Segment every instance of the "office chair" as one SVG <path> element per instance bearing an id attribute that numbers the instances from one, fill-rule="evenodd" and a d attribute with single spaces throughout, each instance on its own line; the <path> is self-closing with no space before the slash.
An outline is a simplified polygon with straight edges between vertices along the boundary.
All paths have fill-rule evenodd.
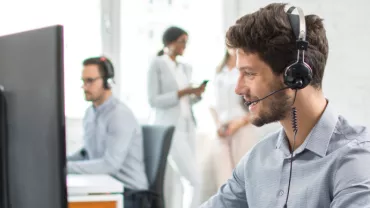
<path id="1" fill-rule="evenodd" d="M 149 202 L 142 206 L 148 208 L 164 208 L 164 181 L 165 171 L 167 163 L 167 158 L 171 144 L 174 131 L 176 127 L 170 126 L 148 125 L 143 125 L 142 127 L 144 143 L 144 152 L 145 164 L 146 172 L 149 183 L 149 191 L 136 191 L 132 193 L 126 193 L 129 194 L 137 194 L 144 193 L 148 198 Z"/>

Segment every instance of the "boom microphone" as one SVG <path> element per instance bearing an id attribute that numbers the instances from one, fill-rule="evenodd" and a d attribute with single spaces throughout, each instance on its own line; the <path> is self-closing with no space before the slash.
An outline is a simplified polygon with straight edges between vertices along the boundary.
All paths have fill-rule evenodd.
<path id="1" fill-rule="evenodd" d="M 260 99 L 259 99 L 252 101 L 247 101 L 244 103 L 246 106 L 250 106 L 251 104 L 256 103 L 265 99 L 275 94 L 275 93 L 291 88 L 289 87 L 285 87 L 283 88 L 282 88 L 278 90 L 272 92 L 266 96 Z"/>

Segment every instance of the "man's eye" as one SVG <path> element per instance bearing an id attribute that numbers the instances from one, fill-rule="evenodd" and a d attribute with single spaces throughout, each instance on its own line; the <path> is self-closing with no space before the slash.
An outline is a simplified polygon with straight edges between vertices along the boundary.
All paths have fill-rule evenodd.
<path id="1" fill-rule="evenodd" d="M 86 79 L 87 84 L 88 83 L 91 83 L 95 80 L 91 78 L 87 78 L 89 79 Z"/>
<path id="2" fill-rule="evenodd" d="M 244 73 L 246 76 L 251 77 L 255 75 L 255 73 L 248 72 L 244 72 Z"/>

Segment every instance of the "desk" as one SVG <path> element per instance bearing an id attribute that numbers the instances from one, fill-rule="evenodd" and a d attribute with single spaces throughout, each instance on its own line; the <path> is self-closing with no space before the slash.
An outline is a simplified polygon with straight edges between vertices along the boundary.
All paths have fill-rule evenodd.
<path id="1" fill-rule="evenodd" d="M 123 195 L 124 185 L 120 182 L 110 176 L 106 175 L 67 175 L 67 184 L 68 196 L 69 208 L 123 208 Z"/>

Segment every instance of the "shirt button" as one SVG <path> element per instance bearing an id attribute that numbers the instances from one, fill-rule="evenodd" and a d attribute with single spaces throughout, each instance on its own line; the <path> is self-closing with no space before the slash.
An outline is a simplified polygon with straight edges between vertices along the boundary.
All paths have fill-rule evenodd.
<path id="1" fill-rule="evenodd" d="M 283 196 L 284 195 L 284 191 L 282 190 L 281 189 L 278 193 L 279 196 Z"/>

